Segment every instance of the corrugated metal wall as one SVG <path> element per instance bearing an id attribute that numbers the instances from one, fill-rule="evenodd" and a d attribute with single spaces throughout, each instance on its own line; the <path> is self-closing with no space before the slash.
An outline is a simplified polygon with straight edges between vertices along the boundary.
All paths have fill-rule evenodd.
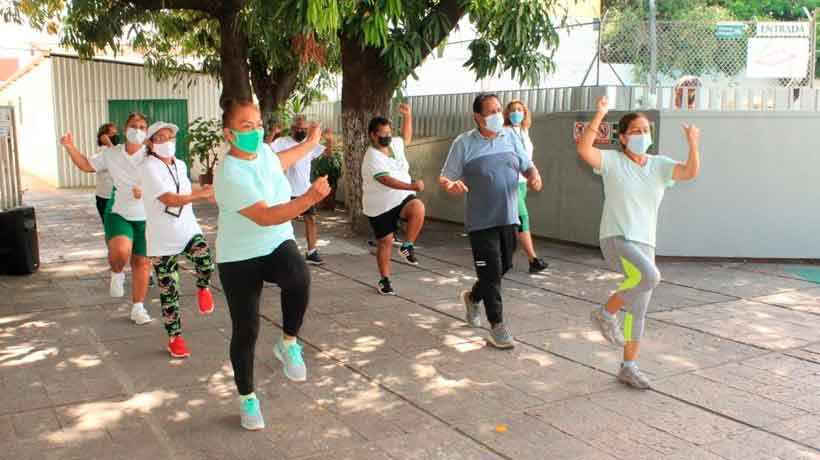
<path id="1" fill-rule="evenodd" d="M 52 55 L 53 69 L 55 124 L 57 133 L 73 132 L 78 146 L 84 153 L 92 153 L 96 148 L 95 137 L 98 127 L 108 119 L 108 99 L 188 99 L 189 121 L 197 117 L 218 118 L 222 114 L 218 104 L 222 86 L 216 80 L 204 75 L 193 75 L 193 85 L 186 80 L 176 84 L 172 81 L 156 82 L 143 66 L 101 61 L 85 61 L 70 57 Z M 59 186 L 64 187 L 89 187 L 95 185 L 95 175 L 81 172 L 71 162 L 70 158 L 62 154 L 57 156 L 59 168 Z M 55 138 L 55 149 L 59 145 Z"/>

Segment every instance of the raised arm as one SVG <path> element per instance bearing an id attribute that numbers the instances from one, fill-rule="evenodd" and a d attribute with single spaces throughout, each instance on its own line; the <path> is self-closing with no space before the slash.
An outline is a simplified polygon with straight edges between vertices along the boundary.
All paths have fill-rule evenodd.
<path id="1" fill-rule="evenodd" d="M 582 160 L 595 169 L 600 169 L 602 161 L 601 151 L 593 146 L 601 123 L 608 112 L 609 108 L 608 103 L 608 99 L 605 95 L 598 99 L 597 106 L 597 111 L 593 118 L 584 131 L 577 145 L 577 151 Z"/>
<path id="2" fill-rule="evenodd" d="M 326 175 L 316 180 L 305 194 L 286 203 L 273 206 L 268 206 L 264 201 L 260 201 L 250 206 L 238 212 L 260 226 L 269 226 L 278 225 L 290 221 L 303 213 L 326 197 L 330 192 L 330 188 Z"/>
<path id="3" fill-rule="evenodd" d="M 404 142 L 406 146 L 410 144 L 412 140 L 413 129 L 412 110 L 409 104 L 404 103 L 399 106 L 398 110 L 403 117 L 402 124 L 402 135 Z"/>
<path id="4" fill-rule="evenodd" d="M 694 179 L 699 173 L 700 162 L 699 155 L 699 148 L 700 130 L 696 126 L 684 123 L 683 128 L 689 147 L 688 159 L 686 163 L 676 165 L 673 172 L 673 180 L 678 181 L 685 181 Z"/>
<path id="5" fill-rule="evenodd" d="M 72 133 L 69 132 L 60 138 L 61 145 L 65 148 L 74 164 L 82 171 L 90 173 L 96 172 L 96 169 L 92 165 L 88 159 L 88 157 L 79 151 L 74 144 Z"/>
<path id="6" fill-rule="evenodd" d="M 420 180 L 413 180 L 410 184 L 399 180 L 388 175 L 377 176 L 376 180 L 387 187 L 399 190 L 405 190 L 419 192 L 419 193 L 424 191 L 424 182 Z"/>
<path id="7" fill-rule="evenodd" d="M 312 123 L 309 128 L 307 139 L 298 145 L 278 153 L 279 158 L 283 171 L 288 169 L 306 155 L 310 153 L 319 143 L 321 135 L 321 126 L 317 123 Z"/>
<path id="8" fill-rule="evenodd" d="M 163 194 L 158 197 L 158 200 L 168 207 L 182 207 L 197 201 L 212 201 L 214 197 L 214 188 L 210 185 L 204 185 L 199 189 L 194 191 L 190 194 L 179 194 L 168 192 Z"/>

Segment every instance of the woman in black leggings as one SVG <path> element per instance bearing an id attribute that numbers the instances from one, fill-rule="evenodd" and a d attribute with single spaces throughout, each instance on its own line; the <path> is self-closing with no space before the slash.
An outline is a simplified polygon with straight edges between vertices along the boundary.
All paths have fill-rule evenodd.
<path id="1" fill-rule="evenodd" d="M 291 221 L 328 195 L 330 190 L 326 177 L 318 179 L 304 195 L 291 200 L 291 190 L 284 171 L 318 145 L 321 132 L 319 125 L 311 125 L 307 141 L 276 155 L 263 141 L 264 136 L 260 111 L 251 101 L 226 101 L 223 116 L 223 133 L 231 147 L 215 177 L 216 200 L 219 208 L 217 247 L 217 265 L 232 319 L 230 355 L 240 399 L 241 427 L 250 430 L 262 430 L 265 425 L 254 389 L 253 373 L 255 346 L 259 330 L 259 303 L 264 281 L 277 284 L 281 290 L 281 305 L 283 316 L 283 337 L 274 346 L 274 354 L 282 363 L 285 376 L 294 381 L 306 381 L 306 369 L 302 356 L 302 350 L 296 339 L 309 301 L 310 272 L 296 245 Z"/>

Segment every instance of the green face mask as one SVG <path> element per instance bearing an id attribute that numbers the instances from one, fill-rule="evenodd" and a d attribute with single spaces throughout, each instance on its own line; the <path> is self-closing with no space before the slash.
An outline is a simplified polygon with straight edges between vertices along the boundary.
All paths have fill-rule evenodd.
<path id="1" fill-rule="evenodd" d="M 263 141 L 264 134 L 263 129 L 259 128 L 243 133 L 237 131 L 232 129 L 231 130 L 235 137 L 235 141 L 231 142 L 239 149 L 247 153 L 256 154 Z"/>

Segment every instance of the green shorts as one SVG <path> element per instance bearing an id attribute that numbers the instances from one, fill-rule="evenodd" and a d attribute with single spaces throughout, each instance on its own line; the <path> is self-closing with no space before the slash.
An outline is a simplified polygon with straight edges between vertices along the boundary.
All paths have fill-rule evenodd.
<path id="1" fill-rule="evenodd" d="M 132 255 L 146 256 L 147 252 L 145 233 L 145 221 L 130 221 L 115 213 L 109 211 L 104 214 L 104 225 L 106 241 L 118 236 L 124 236 L 128 238 L 132 241 Z"/>
<path id="2" fill-rule="evenodd" d="M 520 224 L 519 225 L 519 232 L 530 232 L 530 221 L 528 211 L 526 204 L 527 188 L 527 183 L 519 182 L 518 205 L 518 211 Z"/>

